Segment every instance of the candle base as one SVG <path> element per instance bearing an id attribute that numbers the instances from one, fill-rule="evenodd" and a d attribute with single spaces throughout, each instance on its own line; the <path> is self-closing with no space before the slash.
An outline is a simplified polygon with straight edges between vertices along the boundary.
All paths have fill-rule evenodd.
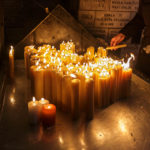
<path id="1" fill-rule="evenodd" d="M 51 118 L 53 117 L 42 117 L 42 124 L 44 128 L 48 128 L 54 126 L 55 124 L 55 117 Z"/>

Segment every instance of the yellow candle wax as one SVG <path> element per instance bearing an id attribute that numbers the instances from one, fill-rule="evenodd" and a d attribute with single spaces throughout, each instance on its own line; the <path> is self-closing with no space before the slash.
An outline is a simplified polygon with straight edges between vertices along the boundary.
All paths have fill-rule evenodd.
<path id="1" fill-rule="evenodd" d="M 56 104 L 54 103 L 56 103 L 57 95 L 57 90 L 56 77 L 56 71 L 58 71 L 54 68 L 53 67 L 52 72 L 51 76 L 52 74 L 51 78 L 52 77 L 51 79 L 52 83 L 51 81 L 52 85 L 52 103 Z"/>
<path id="2" fill-rule="evenodd" d="M 60 51 L 61 51 L 65 50 L 66 46 L 65 47 L 65 42 L 62 42 L 60 45 Z"/>
<path id="3" fill-rule="evenodd" d="M 111 72 L 114 82 L 113 80 L 114 84 L 114 87 L 112 93 L 112 97 L 111 95 L 112 99 L 112 102 L 114 102 L 119 99 L 121 90 L 121 81 L 122 71 L 122 67 L 119 63 L 119 65 L 116 65 L 114 69 L 111 70 L 112 74 Z"/>
<path id="4" fill-rule="evenodd" d="M 98 83 L 99 73 L 96 71 L 93 72 L 94 88 L 94 99 L 96 106 L 98 103 Z"/>
<path id="5" fill-rule="evenodd" d="M 37 66 L 34 70 L 33 68 L 33 79 L 34 87 L 33 85 L 34 89 L 33 87 L 34 91 L 34 94 L 37 100 L 38 99 L 42 99 L 40 98 L 44 97 L 44 70 L 41 66 Z"/>
<path id="6" fill-rule="evenodd" d="M 80 80 L 78 79 L 73 79 L 71 82 L 71 111 L 72 117 L 73 119 L 77 119 L 79 116 L 80 111 L 79 104 L 79 94 Z"/>
<path id="7" fill-rule="evenodd" d="M 30 67 L 30 74 L 31 88 L 31 95 L 34 96 L 34 70 L 38 67 L 34 65 Z"/>
<path id="8" fill-rule="evenodd" d="M 57 104 L 60 108 L 62 105 L 62 84 L 63 72 L 61 71 L 59 72 L 57 72 Z"/>
<path id="9" fill-rule="evenodd" d="M 101 108 L 109 105 L 110 103 L 110 76 L 108 72 L 106 71 L 103 72 L 103 70 L 100 74 L 100 75 L 98 79 L 98 107 Z"/>
<path id="10" fill-rule="evenodd" d="M 121 94 L 121 98 L 127 98 L 130 94 L 130 87 L 132 75 L 132 69 L 130 68 L 126 68 L 128 69 L 123 69 L 122 76 L 122 81 Z"/>
<path id="11" fill-rule="evenodd" d="M 93 120 L 94 112 L 94 82 L 92 78 L 89 78 L 85 80 L 85 90 L 86 96 L 85 96 L 86 98 L 86 102 L 85 107 L 86 105 L 86 109 L 85 112 L 86 110 L 86 115 L 87 119 L 91 120 L 92 118 Z"/>
<path id="12" fill-rule="evenodd" d="M 52 98 L 51 94 L 52 92 L 52 79 L 51 81 L 52 77 L 51 78 L 52 74 L 52 70 L 51 67 L 47 66 L 46 67 L 44 70 L 44 97 L 49 100 L 53 99 Z"/>
<path id="13" fill-rule="evenodd" d="M 62 81 L 62 110 L 66 112 L 68 112 L 71 108 L 71 95 L 70 91 L 71 87 L 70 89 L 71 85 L 70 82 L 71 84 L 71 77 L 68 75 L 64 75 Z"/>
<path id="14" fill-rule="evenodd" d="M 95 51 L 94 47 L 90 46 L 92 47 L 88 47 L 87 50 L 87 52 L 88 54 L 93 56 L 94 55 L 94 51 Z"/>
<path id="15" fill-rule="evenodd" d="M 85 100 L 86 102 L 85 97 L 85 75 L 79 72 L 77 74 L 77 78 L 80 79 L 81 84 L 80 82 L 79 94 L 80 98 L 79 97 L 80 101 L 79 105 L 80 107 L 80 111 L 84 111 L 85 107 Z"/>

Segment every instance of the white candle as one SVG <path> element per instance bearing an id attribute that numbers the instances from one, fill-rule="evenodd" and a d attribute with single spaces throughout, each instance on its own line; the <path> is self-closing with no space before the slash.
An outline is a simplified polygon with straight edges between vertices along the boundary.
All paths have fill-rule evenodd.
<path id="1" fill-rule="evenodd" d="M 42 106 L 45 104 L 49 104 L 49 101 L 43 98 L 42 97 L 40 101 L 39 99 L 39 105 L 43 105 Z"/>
<path id="2" fill-rule="evenodd" d="M 40 108 L 39 103 L 36 99 L 35 101 L 35 97 L 33 97 L 33 100 L 28 102 L 28 106 L 29 120 L 31 124 L 37 124 L 39 122 L 40 118 Z"/>

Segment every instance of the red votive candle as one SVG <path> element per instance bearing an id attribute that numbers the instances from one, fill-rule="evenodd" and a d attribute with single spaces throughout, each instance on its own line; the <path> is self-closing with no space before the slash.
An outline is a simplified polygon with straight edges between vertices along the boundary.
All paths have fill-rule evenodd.
<path id="1" fill-rule="evenodd" d="M 45 104 L 44 106 L 43 104 L 42 111 L 42 123 L 44 127 L 49 127 L 54 125 L 55 123 L 56 113 L 56 109 L 55 105 L 51 104 Z"/>

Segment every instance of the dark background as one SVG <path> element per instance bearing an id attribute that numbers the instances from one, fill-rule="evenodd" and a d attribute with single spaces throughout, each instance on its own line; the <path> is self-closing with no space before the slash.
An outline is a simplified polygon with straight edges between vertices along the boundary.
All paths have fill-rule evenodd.
<path id="1" fill-rule="evenodd" d="M 56 7 L 57 4 L 61 4 L 64 7 L 75 17 L 77 17 L 78 8 L 79 4 L 78 0 L 53 0 L 55 1 L 49 0 L 1 0 L 2 6 L 4 13 L 3 12 L 4 18 L 4 26 L 5 44 L 6 46 L 11 44 L 15 45 L 16 44 L 39 23 L 47 15 L 45 11 L 45 8 L 49 7 L 49 11 Z"/>

